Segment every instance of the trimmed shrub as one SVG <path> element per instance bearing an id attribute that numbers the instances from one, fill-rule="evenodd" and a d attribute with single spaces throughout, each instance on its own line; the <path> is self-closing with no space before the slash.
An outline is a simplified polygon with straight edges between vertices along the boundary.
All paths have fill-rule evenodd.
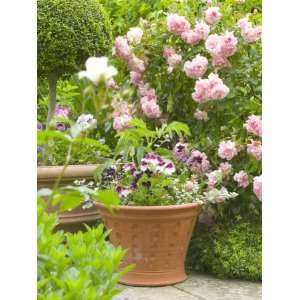
<path id="1" fill-rule="evenodd" d="M 189 269 L 218 276 L 222 278 L 235 278 L 256 281 L 260 281 L 262 277 L 262 237 L 261 224 L 257 222 L 240 221 L 236 224 L 216 224 L 211 228 L 200 225 L 195 231 L 190 247 L 187 262 Z"/>
<path id="2" fill-rule="evenodd" d="M 37 5 L 38 14 L 37 17 L 37 28 L 38 38 L 37 42 L 38 56 L 38 76 L 41 78 L 47 78 L 49 86 L 48 123 L 53 115 L 56 101 L 56 83 L 59 77 L 65 74 L 70 74 L 78 70 L 89 56 L 99 56 L 107 54 L 111 47 L 111 43 L 112 35 L 110 22 L 105 10 L 98 0 L 38 0 Z"/>

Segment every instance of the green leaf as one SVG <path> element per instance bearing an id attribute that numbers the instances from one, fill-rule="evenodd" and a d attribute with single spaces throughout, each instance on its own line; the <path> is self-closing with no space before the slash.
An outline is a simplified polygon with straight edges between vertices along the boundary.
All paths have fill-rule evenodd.
<path id="1" fill-rule="evenodd" d="M 115 191 L 109 190 L 100 190 L 102 191 L 98 191 L 94 196 L 93 194 L 93 199 L 98 202 L 100 202 L 106 206 L 109 207 L 114 206 L 118 206 L 120 202 L 119 196 L 118 195 Z"/>

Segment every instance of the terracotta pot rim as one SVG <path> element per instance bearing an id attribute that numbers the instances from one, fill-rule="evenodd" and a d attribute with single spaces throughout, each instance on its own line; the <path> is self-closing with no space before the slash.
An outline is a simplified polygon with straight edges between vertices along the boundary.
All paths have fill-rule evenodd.
<path id="1" fill-rule="evenodd" d="M 174 211 L 184 209 L 195 207 L 195 208 L 198 207 L 202 206 L 203 204 L 198 203 L 194 202 L 195 203 L 178 204 L 174 205 L 151 206 L 147 206 L 127 205 L 121 205 L 117 207 L 114 207 L 112 208 L 118 211 L 122 210 L 123 211 L 147 211 L 152 210 L 150 211 L 169 210 Z M 94 202 L 94 205 L 101 208 L 106 208 L 104 205 L 98 202 Z"/>
<path id="2" fill-rule="evenodd" d="M 66 168 L 63 178 L 67 178 L 86 177 L 92 177 L 99 164 L 84 164 L 80 165 L 68 165 Z M 65 166 L 38 166 L 37 169 L 37 175 L 38 181 L 47 180 L 49 180 L 58 177 L 59 175 L 62 171 L 64 167 Z"/>

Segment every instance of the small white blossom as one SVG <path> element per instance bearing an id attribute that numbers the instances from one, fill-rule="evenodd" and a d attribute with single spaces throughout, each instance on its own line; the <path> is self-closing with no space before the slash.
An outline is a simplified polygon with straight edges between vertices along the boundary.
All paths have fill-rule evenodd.
<path id="1" fill-rule="evenodd" d="M 114 76 L 118 73 L 115 67 L 108 65 L 108 58 L 103 56 L 104 57 L 92 57 L 88 58 L 85 64 L 86 68 L 86 71 L 80 71 L 78 75 L 79 79 L 86 78 L 87 78 L 95 84 L 97 85 L 101 80 L 105 81 L 105 82 Z"/>
<path id="2" fill-rule="evenodd" d="M 137 27 L 132 27 L 127 33 L 127 39 L 130 44 L 136 44 L 140 43 L 143 35 L 143 30 L 141 28 Z"/>

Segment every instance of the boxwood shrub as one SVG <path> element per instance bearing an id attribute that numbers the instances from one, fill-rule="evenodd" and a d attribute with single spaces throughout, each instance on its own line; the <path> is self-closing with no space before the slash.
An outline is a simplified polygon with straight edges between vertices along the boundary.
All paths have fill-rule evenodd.
<path id="1" fill-rule="evenodd" d="M 216 223 L 211 228 L 199 223 L 195 230 L 189 250 L 187 264 L 189 269 L 203 273 L 208 273 L 223 278 L 235 278 L 256 281 L 260 281 L 262 277 L 262 232 L 261 223 L 256 221 L 241 220 L 237 222 Z"/>

